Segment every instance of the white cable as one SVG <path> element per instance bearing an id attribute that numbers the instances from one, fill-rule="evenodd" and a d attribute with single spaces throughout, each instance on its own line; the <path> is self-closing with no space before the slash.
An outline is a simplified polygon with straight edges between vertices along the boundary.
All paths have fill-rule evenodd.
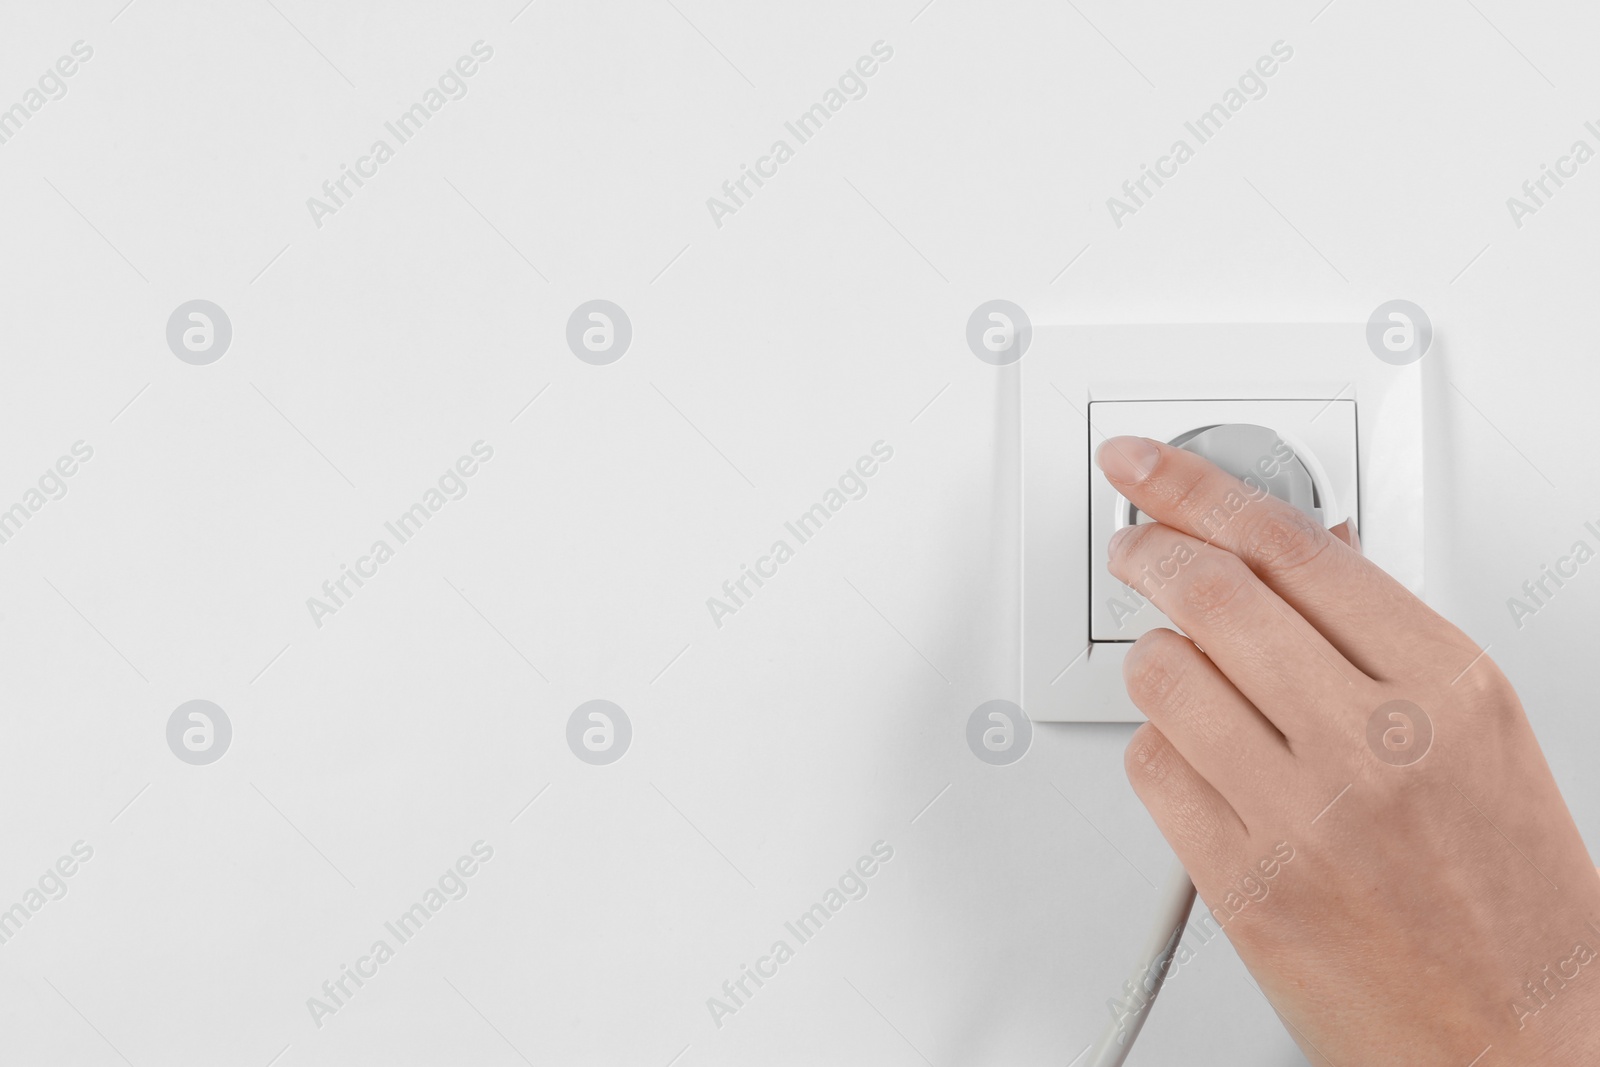
<path id="1" fill-rule="evenodd" d="M 1114 1017 L 1083 1067 L 1122 1067 L 1147 1018 L 1168 973 L 1171 961 L 1186 927 L 1190 911 L 1196 898 L 1196 890 L 1182 864 L 1174 861 L 1163 887 L 1156 921 L 1139 957 L 1137 966 L 1119 993 L 1125 1010 Z"/>

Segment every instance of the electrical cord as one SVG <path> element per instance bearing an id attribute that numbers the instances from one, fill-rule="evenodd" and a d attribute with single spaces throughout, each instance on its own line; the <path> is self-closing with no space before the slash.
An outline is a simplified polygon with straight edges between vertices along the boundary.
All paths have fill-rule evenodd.
<path id="1" fill-rule="evenodd" d="M 1114 1017 L 1083 1067 L 1122 1067 L 1145 1022 L 1170 969 L 1171 961 L 1186 928 L 1189 914 L 1196 898 L 1196 890 L 1184 867 L 1174 860 L 1162 890 L 1157 917 L 1131 976 L 1122 986 L 1126 999 L 1124 1012 Z"/>

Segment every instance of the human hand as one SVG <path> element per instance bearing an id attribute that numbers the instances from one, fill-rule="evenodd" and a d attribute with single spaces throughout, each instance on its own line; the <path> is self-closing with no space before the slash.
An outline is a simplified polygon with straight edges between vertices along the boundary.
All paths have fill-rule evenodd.
<path id="1" fill-rule="evenodd" d="M 1150 720 L 1136 731 L 1125 756 L 1127 775 L 1213 913 L 1195 920 L 1221 926 L 1310 1061 L 1340 1067 L 1600 1063 L 1600 881 L 1511 684 L 1476 644 L 1345 542 L 1295 508 L 1241 482 L 1191 453 L 1139 437 L 1106 441 L 1095 459 L 1114 487 L 1155 522 L 1119 532 L 1111 544 L 1109 569 L 1184 629 L 1147 632 L 1128 652 L 1123 673 L 1131 698 Z M 1268 886 L 1259 899 L 1241 885 Z"/>

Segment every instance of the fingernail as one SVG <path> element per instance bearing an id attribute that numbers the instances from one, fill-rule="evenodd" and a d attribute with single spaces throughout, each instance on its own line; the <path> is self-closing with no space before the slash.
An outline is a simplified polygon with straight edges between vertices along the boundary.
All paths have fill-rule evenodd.
<path id="1" fill-rule="evenodd" d="M 1330 532 L 1357 552 L 1362 552 L 1359 534 L 1355 520 L 1350 518 L 1332 528 Z"/>
<path id="2" fill-rule="evenodd" d="M 1097 450 L 1095 462 L 1111 481 L 1129 485 L 1136 485 L 1145 481 L 1158 463 L 1160 456 L 1159 448 L 1154 442 L 1146 438 L 1131 436 L 1119 436 L 1108 440 Z"/>

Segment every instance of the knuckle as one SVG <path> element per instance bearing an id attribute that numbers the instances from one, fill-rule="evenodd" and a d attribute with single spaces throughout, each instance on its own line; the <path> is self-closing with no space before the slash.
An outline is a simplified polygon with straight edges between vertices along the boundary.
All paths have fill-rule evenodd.
<path id="1" fill-rule="evenodd" d="M 1123 664 L 1124 683 L 1134 704 L 1141 709 L 1164 708 L 1175 703 L 1187 672 L 1180 659 L 1180 643 L 1184 640 L 1171 631 L 1158 629 L 1141 636 L 1128 653 Z"/>
<path id="2" fill-rule="evenodd" d="M 1475 712 L 1520 710 L 1520 704 L 1509 681 L 1495 663 L 1485 653 L 1465 656 L 1471 663 L 1446 686 L 1453 694 L 1455 704 Z"/>
<path id="3" fill-rule="evenodd" d="M 1219 552 L 1204 552 L 1197 557 L 1190 569 L 1180 595 L 1181 602 L 1189 617 L 1204 623 L 1213 624 L 1227 617 L 1236 600 L 1246 591 L 1247 573 L 1235 557 Z"/>
<path id="4" fill-rule="evenodd" d="M 1171 771 L 1172 747 L 1164 735 L 1149 722 L 1143 724 L 1136 730 L 1125 751 L 1124 758 L 1125 772 L 1131 782 L 1148 785 L 1158 784 L 1166 779 Z"/>
<path id="5" fill-rule="evenodd" d="M 1126 528 L 1127 532 L 1116 541 L 1111 558 L 1112 564 L 1125 563 L 1134 558 L 1157 526 L 1153 523 L 1140 523 Z"/>
<path id="6" fill-rule="evenodd" d="M 1308 515 L 1294 507 L 1274 507 L 1254 522 L 1248 536 L 1246 552 L 1248 556 L 1265 567 L 1280 573 L 1300 570 L 1315 560 L 1332 544 L 1333 537 Z"/>
<path id="7" fill-rule="evenodd" d="M 1203 472 L 1190 472 L 1174 480 L 1170 490 L 1171 509 L 1178 515 L 1190 521 L 1210 513 L 1214 507 L 1214 502 L 1210 498 L 1215 495 L 1214 489 Z"/>
<path id="8" fill-rule="evenodd" d="M 1125 771 L 1130 783 L 1154 816 L 1164 833 L 1181 837 L 1203 847 L 1216 840 L 1220 819 L 1215 803 L 1167 737 L 1152 723 L 1146 722 L 1136 730 L 1125 752 L 1124 761 Z"/>

